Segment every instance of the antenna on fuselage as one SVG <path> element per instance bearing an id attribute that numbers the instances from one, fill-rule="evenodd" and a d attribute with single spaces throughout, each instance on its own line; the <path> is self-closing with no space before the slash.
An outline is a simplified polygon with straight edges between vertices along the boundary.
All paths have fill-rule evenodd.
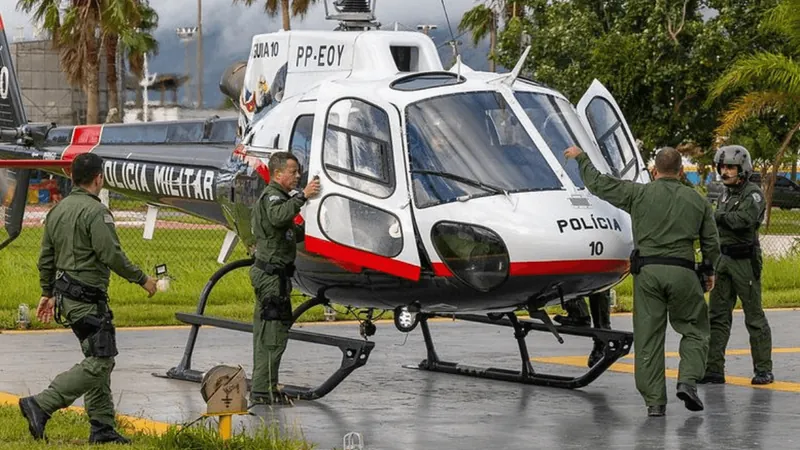
<path id="1" fill-rule="evenodd" d="M 500 81 L 508 86 L 512 86 L 513 84 L 519 76 L 521 72 L 528 54 L 532 46 L 527 46 L 525 50 L 515 66 L 512 71 L 508 74 L 501 77 Z M 492 81 L 497 81 L 496 79 Z"/>
<path id="2" fill-rule="evenodd" d="M 381 25 L 376 19 L 374 12 L 377 0 L 325 0 L 326 20 L 339 20 L 339 26 L 334 30 L 339 31 L 362 30 L 367 30 L 372 28 L 379 29 Z M 328 2 L 330 1 L 332 5 L 333 13 L 329 10 Z"/>

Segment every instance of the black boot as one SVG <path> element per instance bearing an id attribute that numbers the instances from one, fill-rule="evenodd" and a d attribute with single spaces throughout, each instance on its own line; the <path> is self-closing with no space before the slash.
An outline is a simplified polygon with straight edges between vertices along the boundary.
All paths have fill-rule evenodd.
<path id="1" fill-rule="evenodd" d="M 605 345 L 600 341 L 595 341 L 593 348 L 589 356 L 588 361 L 588 367 L 592 367 L 603 358 L 603 352 Z"/>
<path id="2" fill-rule="evenodd" d="M 772 372 L 756 372 L 755 376 L 751 379 L 751 384 L 756 385 L 762 385 L 769 384 L 774 382 L 774 376 Z"/>
<path id="3" fill-rule="evenodd" d="M 46 425 L 51 416 L 44 412 L 36 402 L 33 397 L 26 397 L 19 400 L 19 406 L 22 414 L 28 422 L 29 430 L 35 440 L 43 439 Z"/>
<path id="4" fill-rule="evenodd" d="M 723 373 L 707 372 L 701 380 L 697 381 L 698 384 L 725 384 L 725 377 Z"/>
<path id="5" fill-rule="evenodd" d="M 703 403 L 697 395 L 697 392 L 695 387 L 682 383 L 678 383 L 677 388 L 677 397 L 683 401 L 687 409 L 691 411 L 702 411 L 704 407 Z"/>
<path id="6" fill-rule="evenodd" d="M 258 405 L 293 405 L 293 403 L 289 397 L 285 394 L 281 392 L 268 392 L 266 393 L 251 393 L 251 397 L 250 399 L 253 406 Z"/>
<path id="7" fill-rule="evenodd" d="M 664 416 L 666 412 L 666 405 L 654 405 L 652 406 L 648 406 L 647 408 L 648 416 L 651 417 L 657 417 Z"/>
<path id="8" fill-rule="evenodd" d="M 579 327 L 587 327 L 591 326 L 591 319 L 589 316 L 581 317 L 565 316 L 559 315 L 554 316 L 554 320 L 561 325 Z"/>
<path id="9" fill-rule="evenodd" d="M 112 426 L 100 423 L 90 419 L 91 429 L 89 443 L 108 443 L 131 444 L 131 441 L 117 432 Z"/>

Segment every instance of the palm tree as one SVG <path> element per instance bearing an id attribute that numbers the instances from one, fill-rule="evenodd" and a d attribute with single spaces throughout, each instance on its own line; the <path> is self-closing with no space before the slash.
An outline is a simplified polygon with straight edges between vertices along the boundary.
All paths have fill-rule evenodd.
<path id="1" fill-rule="evenodd" d="M 158 17 L 155 11 L 146 0 L 106 0 L 106 6 L 101 19 L 104 32 L 104 47 L 106 55 L 106 69 L 108 92 L 108 107 L 120 111 L 118 93 L 116 89 L 118 78 L 117 55 L 119 44 L 121 44 L 121 49 L 131 55 L 135 54 L 141 56 L 146 53 L 157 51 L 158 45 L 152 34 L 153 30 L 157 27 Z"/>
<path id="2" fill-rule="evenodd" d="M 489 71 L 494 72 L 496 68 L 495 61 L 495 55 L 497 35 L 497 15 L 492 7 L 485 4 L 480 4 L 464 13 L 458 27 L 459 31 L 471 31 L 473 45 L 477 46 L 480 41 L 485 38 L 488 34 L 490 38 L 490 52 L 488 56 L 489 62 Z"/>
<path id="3" fill-rule="evenodd" d="M 750 91 L 737 99 L 723 115 L 721 125 L 716 129 L 717 136 L 729 136 L 738 127 L 751 118 L 777 114 L 782 114 L 791 119 L 794 124 L 784 137 L 773 162 L 769 180 L 764 180 L 767 203 L 766 227 L 769 227 L 774 186 L 778 170 L 784 160 L 784 156 L 800 126 L 800 62 L 790 56 L 800 55 L 800 0 L 784 0 L 767 14 L 761 26 L 766 30 L 776 32 L 784 37 L 789 46 L 789 55 L 776 53 L 764 52 L 742 58 L 734 63 L 730 69 L 713 85 L 710 95 L 710 102 L 725 93 L 745 88 Z"/>
<path id="4" fill-rule="evenodd" d="M 304 19 L 311 5 L 317 2 L 317 0 L 233 0 L 233 4 L 242 3 L 246 6 L 251 6 L 256 3 L 264 2 L 264 9 L 268 16 L 272 18 L 277 17 L 279 10 L 282 15 L 283 30 L 290 30 L 290 17 L 298 17 Z"/>

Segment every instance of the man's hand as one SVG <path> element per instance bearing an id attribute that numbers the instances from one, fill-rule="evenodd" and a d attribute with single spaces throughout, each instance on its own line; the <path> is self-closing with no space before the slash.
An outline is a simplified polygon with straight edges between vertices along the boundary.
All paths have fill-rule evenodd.
<path id="1" fill-rule="evenodd" d="M 708 276 L 708 290 L 709 292 L 714 289 L 715 283 L 715 275 L 710 275 L 712 276 Z"/>
<path id="2" fill-rule="evenodd" d="M 152 277 L 148 276 L 145 282 L 142 286 L 148 293 L 148 298 L 152 297 L 156 292 L 157 290 L 157 280 Z"/>
<path id="3" fill-rule="evenodd" d="M 583 152 L 579 147 L 575 146 L 570 147 L 564 151 L 564 155 L 566 159 L 573 159 L 575 158 Z"/>
<path id="4" fill-rule="evenodd" d="M 37 308 L 37 318 L 43 323 L 49 323 L 51 319 L 53 319 L 54 314 L 55 298 L 53 297 L 41 297 L 40 302 Z"/>
<path id="5" fill-rule="evenodd" d="M 310 182 L 309 181 L 303 191 L 304 195 L 307 199 L 311 198 L 316 195 L 320 192 L 320 184 L 318 176 L 315 176 Z"/>

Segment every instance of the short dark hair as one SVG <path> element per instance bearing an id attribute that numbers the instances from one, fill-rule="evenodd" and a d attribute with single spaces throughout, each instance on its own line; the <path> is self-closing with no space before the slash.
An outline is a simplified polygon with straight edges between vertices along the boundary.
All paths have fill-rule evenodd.
<path id="1" fill-rule="evenodd" d="M 100 156 L 93 153 L 84 153 L 79 155 L 73 160 L 71 165 L 72 179 L 73 183 L 79 186 L 84 186 L 89 184 L 97 175 L 102 173 L 103 169 L 103 160 Z"/>
<path id="2" fill-rule="evenodd" d="M 655 162 L 655 166 L 659 173 L 667 175 L 678 175 L 682 166 L 682 158 L 680 153 L 675 149 L 671 147 L 665 147 L 660 149 L 656 155 Z"/>
<path id="3" fill-rule="evenodd" d="M 274 176 L 277 171 L 285 169 L 289 160 L 294 160 L 299 166 L 299 162 L 296 156 L 295 156 L 289 152 L 281 151 L 282 152 L 277 152 L 271 155 L 268 162 L 268 168 L 271 176 Z"/>

